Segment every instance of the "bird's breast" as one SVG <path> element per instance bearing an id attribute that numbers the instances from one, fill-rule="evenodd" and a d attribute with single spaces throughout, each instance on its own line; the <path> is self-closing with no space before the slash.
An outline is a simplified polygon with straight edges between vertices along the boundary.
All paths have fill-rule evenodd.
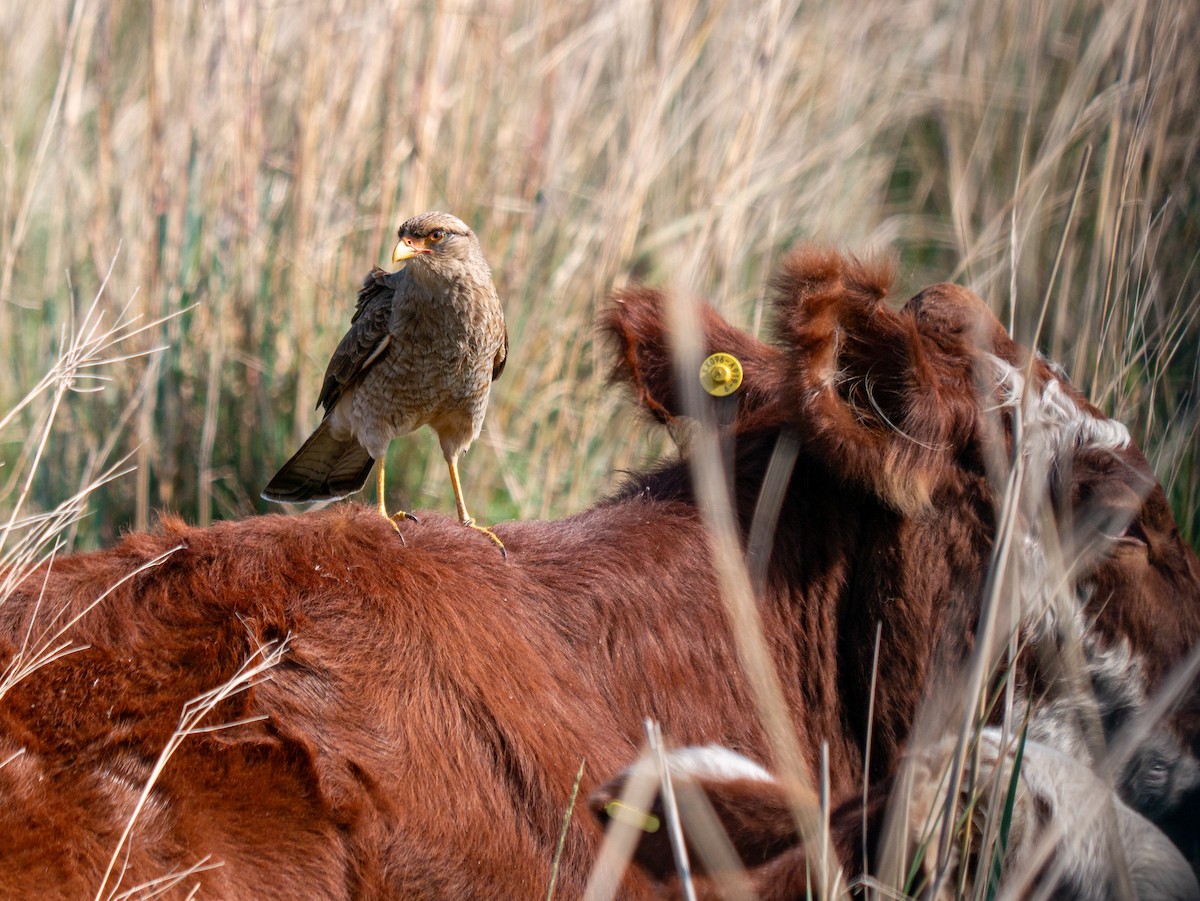
<path id="1" fill-rule="evenodd" d="M 391 342 L 381 358 L 366 372 L 354 396 L 354 431 L 367 447 L 377 444 L 425 425 L 458 421 L 467 430 L 477 434 L 485 412 L 490 385 L 493 361 L 503 341 L 504 325 L 499 305 L 454 303 L 452 296 L 439 303 L 432 298 L 423 303 L 398 304 L 390 325 Z"/>

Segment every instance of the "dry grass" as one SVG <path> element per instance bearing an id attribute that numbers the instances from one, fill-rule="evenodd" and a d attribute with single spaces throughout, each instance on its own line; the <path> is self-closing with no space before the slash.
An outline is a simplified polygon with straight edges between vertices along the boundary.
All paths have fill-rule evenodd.
<path id="1" fill-rule="evenodd" d="M 738 320 L 760 323 L 762 286 L 782 250 L 798 237 L 819 237 L 852 247 L 897 246 L 910 285 L 956 275 L 980 290 L 1028 337 L 1036 321 L 1084 143 L 1096 148 L 1051 301 L 1044 342 L 1110 410 L 1134 422 L 1193 529 L 1200 490 L 1195 472 L 1196 194 L 1196 16 L 1186 3 L 1070 1 L 1051 4 L 823 3 L 336 3 L 327 11 L 274 2 L 144 3 L 8 3 L 0 13 L 0 72 L 12 89 L 0 94 L 0 410 L 45 372 L 71 308 L 71 282 L 90 294 L 119 244 L 125 246 L 109 290 L 150 318 L 197 306 L 145 339 L 171 345 L 146 384 L 135 366 L 102 395 L 70 408 L 32 496 L 46 510 L 109 456 L 135 452 L 139 475 L 98 492 L 84 537 L 92 544 L 166 506 L 200 522 L 265 509 L 257 490 L 317 419 L 312 409 L 324 364 L 344 327 L 360 274 L 386 254 L 397 221 L 426 207 L 449 207 L 479 230 L 508 312 L 513 362 L 497 387 L 485 435 L 463 467 L 482 519 L 565 514 L 611 487 L 616 471 L 653 452 L 616 395 L 604 388 L 605 354 L 594 340 L 594 314 L 613 284 L 634 275 L 665 284 L 680 278 Z M 393 464 L 414 506 L 448 506 L 449 493 L 434 442 L 425 434 L 395 444 Z M 24 432 L 5 433 L 7 463 Z"/>

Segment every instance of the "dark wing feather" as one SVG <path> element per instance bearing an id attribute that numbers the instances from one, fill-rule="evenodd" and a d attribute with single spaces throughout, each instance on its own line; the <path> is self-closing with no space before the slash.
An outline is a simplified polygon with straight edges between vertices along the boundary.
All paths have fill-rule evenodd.
<path id="1" fill-rule="evenodd" d="M 350 328 L 340 341 L 329 363 L 319 397 L 317 407 L 324 406 L 327 413 L 333 408 L 347 386 L 364 372 L 378 357 L 390 339 L 389 324 L 393 303 L 394 289 L 386 280 L 390 274 L 384 270 L 375 267 L 366 278 L 359 293 Z"/>
<path id="2" fill-rule="evenodd" d="M 509 342 L 507 328 L 505 327 L 502 347 L 497 352 L 493 360 L 492 377 L 492 381 L 497 380 L 503 372 L 507 359 L 509 347 Z"/>

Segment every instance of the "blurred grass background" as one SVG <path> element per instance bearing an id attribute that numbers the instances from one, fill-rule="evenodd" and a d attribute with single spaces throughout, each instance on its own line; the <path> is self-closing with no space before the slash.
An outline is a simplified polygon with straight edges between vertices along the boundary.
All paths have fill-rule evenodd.
<path id="1" fill-rule="evenodd" d="M 348 322 L 358 284 L 371 264 L 386 263 L 398 222 L 429 207 L 449 209 L 477 229 L 505 306 L 513 346 L 481 439 L 462 463 L 466 494 L 480 522 L 567 514 L 613 488 L 622 471 L 661 452 L 665 444 L 604 381 L 609 362 L 592 324 L 610 289 L 633 277 L 668 287 L 682 277 L 736 323 L 765 331 L 762 292 L 779 256 L 798 238 L 817 238 L 857 250 L 893 246 L 902 257 L 900 292 L 950 278 L 978 290 L 1018 335 L 1054 356 L 1105 411 L 1124 420 L 1150 458 L 1191 541 L 1200 538 L 1200 175 L 1200 6 L 1192 0 L 894 0 L 783 2 L 456 0 L 452 2 L 45 0 L 0 5 L 0 411 L 10 410 L 54 362 L 67 328 L 115 260 L 105 303 L 151 320 L 188 309 L 133 341 L 168 349 L 119 368 L 103 392 L 77 395 L 59 413 L 26 506 L 48 510 L 126 453 L 138 470 L 94 491 L 76 545 L 95 546 L 169 508 L 198 523 L 270 509 L 257 492 L 319 420 L 313 408 L 326 362 Z M 450 489 L 436 441 L 426 432 L 393 443 L 391 503 L 453 510 Z M 45 405 L 30 404 L 0 436 L 0 510 L 11 504 Z M 1089 146 L 1075 213 L 1070 202 Z"/>

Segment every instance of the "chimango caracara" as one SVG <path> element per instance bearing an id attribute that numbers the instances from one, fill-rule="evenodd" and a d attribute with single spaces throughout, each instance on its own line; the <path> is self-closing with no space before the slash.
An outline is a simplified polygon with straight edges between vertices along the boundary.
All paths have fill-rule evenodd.
<path id="1" fill-rule="evenodd" d="M 318 402 L 327 412 L 316 430 L 267 485 L 261 496 L 275 502 L 299 502 L 341 498 L 363 488 L 376 461 L 380 461 L 377 479 L 379 512 L 386 517 L 384 455 L 392 439 L 428 424 L 436 432 L 448 466 L 461 522 L 488 535 L 503 550 L 503 544 L 490 530 L 473 524 L 464 500 L 457 467 L 458 458 L 480 434 L 491 386 L 505 366 L 508 344 L 502 309 L 477 237 L 467 225 L 451 214 L 433 211 L 412 218 L 401 225 L 391 260 L 407 264 L 394 274 L 375 268 L 365 279 L 350 326 L 329 363 Z"/>

